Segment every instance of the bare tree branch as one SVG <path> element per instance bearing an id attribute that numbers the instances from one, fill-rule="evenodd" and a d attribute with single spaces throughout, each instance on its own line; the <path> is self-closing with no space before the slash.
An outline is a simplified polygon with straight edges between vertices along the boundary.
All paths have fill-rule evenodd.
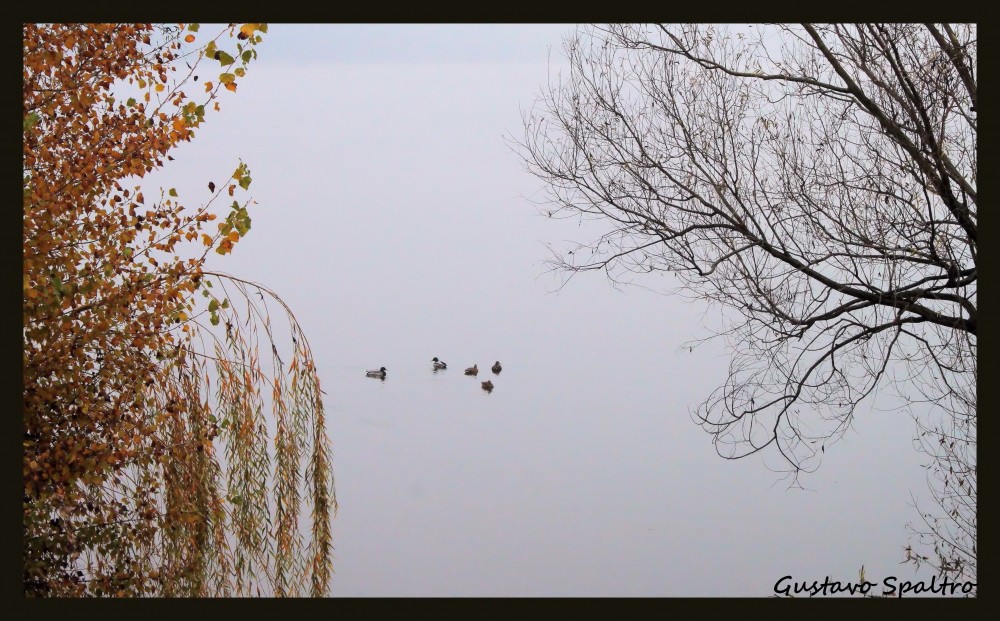
<path id="1" fill-rule="evenodd" d="M 569 70 L 551 81 L 533 110 L 524 117 L 524 136 L 511 142 L 530 172 L 547 184 L 546 215 L 594 220 L 608 228 L 595 240 L 578 242 L 555 256 L 550 265 L 567 275 L 602 269 L 614 283 L 639 283 L 650 271 L 672 272 L 678 281 L 675 291 L 728 309 L 718 333 L 733 349 L 728 380 L 695 409 L 694 417 L 713 435 L 721 456 L 737 458 L 767 450 L 776 452 L 794 473 L 815 469 L 829 441 L 846 431 L 859 404 L 884 389 L 896 389 L 909 408 L 947 403 L 945 419 L 975 418 L 978 255 L 976 81 L 976 27 L 971 25 L 815 25 L 726 28 L 704 25 L 620 25 L 584 27 L 564 42 Z M 935 500 L 942 510 L 952 497 L 939 493 Z M 963 539 L 953 550 L 970 549 Z"/>

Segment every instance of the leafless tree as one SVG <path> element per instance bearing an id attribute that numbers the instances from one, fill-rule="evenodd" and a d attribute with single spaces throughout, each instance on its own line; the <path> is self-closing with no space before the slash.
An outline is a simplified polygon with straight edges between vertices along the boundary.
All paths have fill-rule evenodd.
<path id="1" fill-rule="evenodd" d="M 805 25 L 797 26 L 621 25 L 582 27 L 564 41 L 568 70 L 554 77 L 524 121 L 525 134 L 513 144 L 531 172 L 547 184 L 549 216 L 599 220 L 604 234 L 554 251 L 552 266 L 567 279 L 578 272 L 601 269 L 614 282 L 640 282 L 644 272 L 673 272 L 679 293 L 729 308 L 715 334 L 726 339 L 733 353 L 727 381 L 694 410 L 697 420 L 713 435 L 720 454 L 733 459 L 765 451 L 779 455 L 794 474 L 816 468 L 828 443 L 843 435 L 860 403 L 893 389 L 919 421 L 943 412 L 937 423 L 926 422 L 919 438 L 936 441 L 955 435 L 963 450 L 925 446 L 939 470 L 961 464 L 972 518 L 952 540 L 975 569 L 975 456 L 977 317 L 977 28 L 973 25 Z M 937 494 L 936 501 L 945 512 L 955 509 L 953 497 Z"/>
<path id="2" fill-rule="evenodd" d="M 921 525 L 909 527 L 918 536 L 919 546 L 915 551 L 910 545 L 906 549 L 906 560 L 918 565 L 925 562 L 935 568 L 939 573 L 973 581 L 977 579 L 977 446 L 975 381 L 957 387 L 953 392 L 936 401 L 936 407 L 928 416 L 918 418 L 917 448 L 931 458 L 927 468 L 927 476 L 933 508 L 926 512 L 918 502 L 914 505 L 920 513 Z M 971 375 L 975 380 L 975 369 Z"/>

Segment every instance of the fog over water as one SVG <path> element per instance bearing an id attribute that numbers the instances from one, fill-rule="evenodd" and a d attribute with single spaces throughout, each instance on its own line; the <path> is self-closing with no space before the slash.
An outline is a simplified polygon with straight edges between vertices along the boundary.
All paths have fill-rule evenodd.
<path id="1" fill-rule="evenodd" d="M 869 580 L 916 579 L 912 567 L 901 564 L 912 493 L 927 498 L 920 456 L 912 447 L 913 422 L 901 412 L 860 410 L 853 430 L 826 451 L 821 470 L 801 480 L 807 490 L 793 489 L 759 457 L 726 462 L 688 413 L 725 378 L 729 359 L 722 342 L 690 350 L 681 344 L 709 334 L 701 322 L 719 309 L 637 287 L 615 290 L 601 273 L 581 274 L 557 291 L 560 279 L 546 273 L 547 243 L 590 239 L 599 224 L 545 218 L 529 200 L 545 196 L 502 137 L 521 134 L 521 111 L 530 107 L 559 60 L 560 35 L 572 26 L 302 26 L 273 24 L 236 95 L 228 95 L 192 143 L 181 147 L 163 178 L 186 197 L 202 196 L 207 180 L 225 178 L 242 157 L 252 170 L 253 229 L 228 258 L 214 257 L 213 267 L 269 285 L 291 306 L 311 341 L 325 392 L 340 512 L 333 523 L 335 559 L 331 596 L 768 596 L 779 579 L 856 581 L 862 564 Z M 666 291 L 671 277 L 654 275 L 643 284 Z M 365 377 L 365 369 L 387 367 L 385 381 Z M 446 371 L 432 372 L 435 355 L 449 363 Z M 498 359 L 504 368 L 498 377 L 488 369 Z M 496 385 L 491 394 L 479 387 L 488 378 Z M 476 362 L 479 378 L 462 375 Z"/>

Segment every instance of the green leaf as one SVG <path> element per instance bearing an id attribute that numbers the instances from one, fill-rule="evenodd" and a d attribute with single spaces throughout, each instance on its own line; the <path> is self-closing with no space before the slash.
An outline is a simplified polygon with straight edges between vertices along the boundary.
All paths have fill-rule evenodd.
<path id="1" fill-rule="evenodd" d="M 224 298 L 222 302 L 221 307 L 224 309 L 229 307 L 229 303 L 227 298 Z"/>
<path id="2" fill-rule="evenodd" d="M 246 50 L 248 51 L 244 51 L 241 57 L 244 63 L 248 63 L 251 59 L 252 55 L 250 50 Z"/>
<path id="3" fill-rule="evenodd" d="M 240 179 L 239 184 L 245 191 L 249 186 L 251 182 L 251 177 L 247 176 L 244 176 L 244 177 Z"/>
<path id="4" fill-rule="evenodd" d="M 217 313 L 213 311 L 210 316 L 210 323 L 213 325 L 219 325 L 220 321 L 219 317 Z"/>
<path id="5" fill-rule="evenodd" d="M 251 227 L 251 219 L 245 208 L 240 208 L 235 214 L 231 214 L 231 216 L 236 216 L 233 218 L 235 227 L 240 234 L 242 236 L 246 235 L 249 231 Z"/>
<path id="6" fill-rule="evenodd" d="M 217 300 L 213 299 L 210 303 L 208 309 L 209 307 L 209 311 L 214 313 L 219 307 L 219 303 Z"/>
<path id="7" fill-rule="evenodd" d="M 168 192 L 168 194 L 172 197 L 177 197 L 178 195 L 175 188 L 170 188 Z"/>
<path id="8" fill-rule="evenodd" d="M 23 129 L 25 130 L 29 129 L 39 122 L 40 118 L 36 112 L 33 112 L 24 117 L 24 125 Z"/>
<path id="9" fill-rule="evenodd" d="M 260 32 L 267 33 L 267 28 L 268 28 L 266 23 L 260 23 L 257 28 Z"/>
<path id="10" fill-rule="evenodd" d="M 192 32 L 198 32 L 200 25 L 197 23 L 193 23 L 188 26 L 188 30 Z"/>
<path id="11" fill-rule="evenodd" d="M 125 104 L 129 107 L 131 107 L 135 106 L 136 102 L 135 98 L 130 97 Z"/>
<path id="12" fill-rule="evenodd" d="M 57 298 L 61 301 L 63 297 L 63 284 L 60 277 L 56 274 L 51 275 L 51 280 L 56 292 Z"/>
<path id="13" fill-rule="evenodd" d="M 233 64 L 235 61 L 235 59 L 225 51 L 219 50 L 215 55 L 215 59 L 219 61 L 221 65 L 226 66 Z"/>

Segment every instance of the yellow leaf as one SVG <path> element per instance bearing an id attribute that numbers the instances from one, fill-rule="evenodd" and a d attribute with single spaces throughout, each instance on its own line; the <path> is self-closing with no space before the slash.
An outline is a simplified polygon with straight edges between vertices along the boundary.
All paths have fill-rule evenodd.
<path id="1" fill-rule="evenodd" d="M 240 29 L 241 32 L 248 37 L 252 35 L 257 28 L 257 24 L 244 24 Z"/>
<path id="2" fill-rule="evenodd" d="M 164 89 L 165 88 L 163 84 L 156 84 L 155 88 L 156 92 L 162 92 Z"/>
<path id="3" fill-rule="evenodd" d="M 209 81 L 205 83 L 205 90 L 206 92 L 211 91 L 213 87 L 213 83 Z"/>
<path id="4" fill-rule="evenodd" d="M 212 245 L 213 241 L 211 237 L 206 234 L 202 234 L 202 240 L 205 246 L 207 247 Z"/>
<path id="5" fill-rule="evenodd" d="M 230 241 L 235 242 L 239 240 L 240 236 L 239 232 L 235 230 L 229 232 L 227 236 Z"/>

